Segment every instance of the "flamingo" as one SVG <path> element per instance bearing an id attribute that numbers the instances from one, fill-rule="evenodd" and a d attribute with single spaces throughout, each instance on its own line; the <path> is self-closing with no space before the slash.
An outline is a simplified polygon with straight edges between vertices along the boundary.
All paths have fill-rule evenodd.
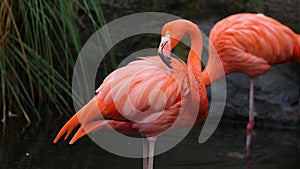
<path id="1" fill-rule="evenodd" d="M 282 63 L 294 59 L 300 63 L 300 35 L 294 33 L 291 29 L 272 18 L 261 14 L 241 13 L 232 15 L 216 23 L 210 31 L 209 40 L 214 49 L 210 48 L 210 50 L 216 50 L 219 57 L 210 54 L 207 66 L 203 72 L 203 79 L 206 86 L 208 86 L 215 81 L 222 77 L 225 70 L 225 75 L 237 72 L 248 75 L 250 78 L 249 105 L 249 120 L 247 126 L 246 149 L 249 150 L 252 136 L 252 132 L 254 125 L 254 78 L 270 70 L 273 65 Z M 224 70 L 219 67 L 213 65 L 218 65 L 218 63 L 220 57 Z M 208 72 L 212 72 L 210 77 Z"/>
<path id="2" fill-rule="evenodd" d="M 158 49 L 159 56 L 142 57 L 138 60 L 132 62 L 125 66 L 114 71 L 108 75 L 100 86 L 96 91 L 96 95 L 67 122 L 60 130 L 53 142 L 56 144 L 63 135 L 68 138 L 76 127 L 80 126 L 68 144 L 72 144 L 85 135 L 93 131 L 105 128 L 109 129 L 113 129 L 125 134 L 139 134 L 144 137 L 143 148 L 144 159 L 143 160 L 143 169 L 153 169 L 153 164 L 154 148 L 157 137 L 169 128 L 178 116 L 181 108 L 185 108 L 196 100 L 198 106 L 196 120 L 192 118 L 189 112 L 189 108 L 183 111 L 184 116 L 176 127 L 185 127 L 192 122 L 195 125 L 202 121 L 207 117 L 208 111 L 208 102 L 205 85 L 202 79 L 201 65 L 202 41 L 201 33 L 197 25 L 187 20 L 180 19 L 169 22 L 162 27 L 162 40 Z M 170 57 L 170 49 L 176 46 L 185 34 L 191 35 L 191 49 L 188 56 L 187 64 L 179 60 Z M 168 63 L 169 68 L 163 63 L 161 59 Z M 191 100 L 195 96 L 199 96 L 199 99 Z"/>

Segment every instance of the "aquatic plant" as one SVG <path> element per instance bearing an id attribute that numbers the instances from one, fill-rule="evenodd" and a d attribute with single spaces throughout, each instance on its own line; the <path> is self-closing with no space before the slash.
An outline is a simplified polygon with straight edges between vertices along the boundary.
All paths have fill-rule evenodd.
<path id="1" fill-rule="evenodd" d="M 72 95 L 71 86 L 72 74 L 74 63 L 83 44 L 80 32 L 86 28 L 84 24 L 88 24 L 92 25 L 89 29 L 95 31 L 105 24 L 105 21 L 100 4 L 95 0 L 88 1 L 84 0 L 64 1 L 57 0 L 47 1 L 38 0 L 34 1 L 28 0 L 2 0 L 0 7 L 0 39 L 1 43 L 0 54 L 0 107 L 2 111 L 2 121 L 5 126 L 9 115 L 17 115 L 25 118 L 28 124 L 33 121 L 38 122 L 49 115 L 53 115 L 58 113 L 68 115 L 72 110 Z M 111 52 L 111 61 L 115 68 L 115 59 Z M 107 43 L 109 43 L 109 38 L 107 35 Z"/>

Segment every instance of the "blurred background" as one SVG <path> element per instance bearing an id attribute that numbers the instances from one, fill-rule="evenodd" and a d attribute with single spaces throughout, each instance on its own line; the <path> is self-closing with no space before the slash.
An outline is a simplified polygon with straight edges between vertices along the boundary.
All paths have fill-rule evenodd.
<path id="1" fill-rule="evenodd" d="M 65 141 L 53 146 L 52 140 L 60 128 L 74 112 L 71 85 L 74 64 L 83 45 L 91 35 L 105 24 L 123 16 L 140 12 L 162 12 L 172 14 L 192 21 L 198 24 L 200 29 L 208 36 L 211 28 L 217 21 L 232 14 L 244 12 L 261 13 L 276 19 L 289 27 L 296 33 L 300 33 L 300 0 L 294 0 L 285 1 L 279 0 L 203 0 L 199 1 L 177 0 L 170 2 L 156 0 L 152 1 L 130 0 L 119 1 L 109 0 L 78 0 L 64 1 L 54 0 L 50 2 L 43 1 L 17 0 L 0 0 L 0 38 L 1 42 L 0 55 L 0 111 L 1 122 L 0 145 L 0 168 L 122 168 L 126 165 L 130 168 L 141 168 L 143 160 L 125 158 L 110 154 L 96 145 L 87 137 L 70 147 Z M 271 71 L 255 79 L 255 118 L 256 122 L 251 161 L 244 156 L 245 127 L 248 121 L 248 105 L 249 77 L 238 73 L 227 76 L 227 100 L 225 110 L 220 124 L 216 132 L 206 143 L 201 145 L 197 142 L 201 126 L 196 126 L 181 143 L 173 149 L 156 157 L 155 168 L 282 168 L 300 168 L 300 64 L 294 61 L 274 66 Z M 107 55 L 99 67 L 95 89 L 110 72 L 114 70 L 123 59 L 135 51 L 146 48 L 157 48 L 161 36 L 148 34 L 131 37 L 117 44 Z M 182 44 L 176 51 L 178 55 L 186 56 L 189 49 Z M 109 30 L 107 30 L 107 43 L 109 43 Z M 74 97 L 80 102 L 80 96 Z"/>

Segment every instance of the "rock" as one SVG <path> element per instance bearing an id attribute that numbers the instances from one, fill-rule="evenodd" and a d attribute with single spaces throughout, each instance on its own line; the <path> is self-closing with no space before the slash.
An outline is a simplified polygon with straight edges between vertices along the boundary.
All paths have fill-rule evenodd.
<path id="1" fill-rule="evenodd" d="M 293 126 L 299 124 L 300 118 L 300 77 L 299 75 L 300 71 L 298 63 L 293 63 L 289 65 L 277 65 L 273 67 L 270 71 L 265 74 L 258 77 L 254 79 L 255 89 L 255 95 L 254 100 L 255 108 L 255 112 L 257 112 L 256 119 L 260 121 L 266 121 L 270 123 L 277 121 L 281 124 Z M 225 115 L 231 116 L 236 115 L 240 116 L 241 115 L 248 116 L 249 79 L 247 76 L 236 73 L 227 76 L 227 101 Z M 297 65 L 298 69 L 294 69 Z"/>

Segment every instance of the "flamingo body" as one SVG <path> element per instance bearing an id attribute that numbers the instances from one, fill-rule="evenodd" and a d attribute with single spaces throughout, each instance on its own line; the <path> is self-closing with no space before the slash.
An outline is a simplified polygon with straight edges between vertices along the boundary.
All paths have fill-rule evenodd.
<path id="1" fill-rule="evenodd" d="M 157 135 L 170 127 L 173 123 L 178 115 L 180 108 L 187 102 L 186 97 L 191 94 L 189 78 L 187 67 L 185 63 L 176 59 L 172 60 L 172 69 L 167 68 L 157 55 L 150 57 L 145 57 L 140 60 L 135 61 L 122 68 L 116 70 L 106 77 L 101 86 L 97 89 L 95 97 L 73 117 L 65 125 L 58 134 L 54 141 L 57 142 L 60 137 L 66 133 L 70 133 L 81 123 L 81 127 L 74 136 L 70 143 L 73 143 L 86 134 L 96 129 L 105 128 L 109 125 L 114 129 L 126 134 L 141 134 L 147 137 Z M 199 122 L 207 116 L 208 103 L 205 89 L 201 94 L 201 102 L 199 108 L 199 115 L 196 122 Z M 192 119 L 182 120 L 182 127 Z M 188 112 L 186 112 L 186 118 L 188 118 Z M 128 118 L 133 120 L 128 122 Z M 105 119 L 101 118 L 100 113 Z"/>
<path id="2" fill-rule="evenodd" d="M 226 74 L 234 73 L 237 72 L 245 74 L 252 78 L 262 74 L 270 70 L 272 65 L 287 62 L 292 59 L 294 59 L 300 62 L 300 36 L 294 33 L 291 29 L 272 18 L 266 16 L 262 14 L 241 13 L 239 14 L 232 15 L 216 23 L 210 32 L 209 39 L 210 43 L 212 43 L 222 62 Z M 209 80 L 207 75 L 207 71 L 204 71 L 204 77 L 206 85 L 208 85 L 219 78 L 218 76 L 213 77 Z M 207 70 L 212 69 L 214 59 L 209 59 Z"/>
<path id="3" fill-rule="evenodd" d="M 203 76 L 206 86 L 210 86 L 209 85 L 223 76 L 222 71 L 220 72 L 219 67 L 213 67 L 217 64 L 220 57 L 224 69 L 225 75 L 237 72 L 248 75 L 250 78 L 249 109 L 249 121 L 247 127 L 247 133 L 246 146 L 248 151 L 251 141 L 252 131 L 254 124 L 254 83 L 253 78 L 262 74 L 270 70 L 273 65 L 286 62 L 292 59 L 294 59 L 300 63 L 300 36 L 296 34 L 288 27 L 273 19 L 262 14 L 241 13 L 239 14 L 232 15 L 216 23 L 211 30 L 209 37 L 210 42 L 214 48 L 210 48 L 210 57 L 206 68 L 203 73 Z M 212 50 L 216 50 L 219 57 L 218 59 L 213 53 Z"/>

